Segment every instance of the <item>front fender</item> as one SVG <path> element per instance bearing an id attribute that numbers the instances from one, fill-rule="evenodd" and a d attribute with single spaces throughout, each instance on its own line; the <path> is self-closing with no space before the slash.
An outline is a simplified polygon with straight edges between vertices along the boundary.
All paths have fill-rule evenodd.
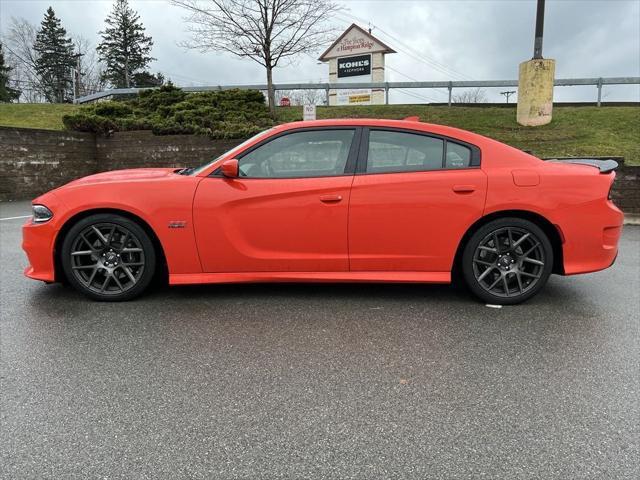
<path id="1" fill-rule="evenodd" d="M 75 220 L 95 212 L 121 212 L 146 224 L 159 241 L 164 253 L 170 273 L 196 273 L 202 271 L 195 240 L 192 211 L 193 196 L 197 185 L 201 179 L 197 177 L 176 176 L 151 181 L 139 182 L 107 183 L 69 186 L 45 195 L 37 200 L 47 201 L 49 197 L 58 199 L 59 205 L 58 212 L 54 212 L 51 228 L 55 231 L 52 246 L 58 241 L 58 236 L 69 228 Z"/>

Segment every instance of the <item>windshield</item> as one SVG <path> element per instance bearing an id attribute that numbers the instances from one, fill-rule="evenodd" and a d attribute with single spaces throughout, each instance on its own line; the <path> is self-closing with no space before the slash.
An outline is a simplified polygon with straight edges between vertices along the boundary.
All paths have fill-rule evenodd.
<path id="1" fill-rule="evenodd" d="M 186 173 L 189 175 L 197 175 L 206 169 L 220 159 L 226 156 L 234 157 L 232 155 L 243 149 L 247 145 L 259 138 L 269 133 L 274 128 L 272 128 L 261 132 L 246 140 L 232 149 L 226 152 L 207 163 L 199 167 L 193 169 L 189 169 Z"/>

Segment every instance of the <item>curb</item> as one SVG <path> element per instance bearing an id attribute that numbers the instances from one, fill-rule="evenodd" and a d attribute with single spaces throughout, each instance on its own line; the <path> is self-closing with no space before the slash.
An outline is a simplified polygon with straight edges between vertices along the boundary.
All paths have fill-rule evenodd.
<path id="1" fill-rule="evenodd" d="M 627 225 L 640 225 L 640 214 L 625 214 L 624 219 L 624 224 Z"/>

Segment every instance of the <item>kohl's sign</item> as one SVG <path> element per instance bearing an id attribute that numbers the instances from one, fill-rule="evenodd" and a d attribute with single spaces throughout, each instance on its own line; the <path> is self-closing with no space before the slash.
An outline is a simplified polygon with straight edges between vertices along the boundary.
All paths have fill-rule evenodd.
<path id="1" fill-rule="evenodd" d="M 340 78 L 369 75 L 371 74 L 371 55 L 362 55 L 358 56 L 337 58 L 337 77 Z"/>

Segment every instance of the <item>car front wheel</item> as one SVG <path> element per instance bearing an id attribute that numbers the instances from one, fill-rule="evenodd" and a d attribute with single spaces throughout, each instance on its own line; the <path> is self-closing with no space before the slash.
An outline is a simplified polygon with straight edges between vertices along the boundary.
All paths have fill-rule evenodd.
<path id="1" fill-rule="evenodd" d="M 61 250 L 61 262 L 67 279 L 77 290 L 91 298 L 103 301 L 121 301 L 131 299 L 141 294 L 148 286 L 154 276 L 156 261 L 154 246 L 146 232 L 135 222 L 119 215 L 109 214 L 96 214 L 82 219 L 72 227 L 64 238 Z"/>
<path id="2" fill-rule="evenodd" d="M 464 248 L 462 271 L 466 283 L 474 294 L 487 303 L 496 304 L 515 304 L 525 301 L 539 292 L 547 282 L 553 268 L 553 250 L 549 239 L 542 229 L 532 222 L 518 218 L 503 218 L 494 220 L 481 227 L 471 237 Z"/>

